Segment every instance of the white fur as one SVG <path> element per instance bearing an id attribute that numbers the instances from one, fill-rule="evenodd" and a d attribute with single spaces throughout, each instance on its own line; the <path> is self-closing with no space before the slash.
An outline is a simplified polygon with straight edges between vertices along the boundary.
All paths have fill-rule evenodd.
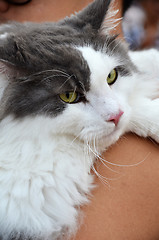
<path id="1" fill-rule="evenodd" d="M 15 120 L 11 117 L 8 117 L 1 122 L 1 129 L 0 150 L 1 154 L 0 159 L 0 213 L 0 231 L 3 236 L 8 235 L 13 229 L 37 236 L 41 235 L 44 239 L 50 237 L 53 233 L 60 232 L 63 226 L 69 227 L 74 230 L 77 216 L 77 211 L 74 207 L 86 202 L 86 195 L 91 188 L 92 178 L 89 173 L 92 163 L 87 153 L 84 152 L 83 145 L 77 140 L 73 142 L 74 136 L 61 135 L 56 134 L 53 128 L 54 122 L 51 118 L 41 117 L 26 119 L 21 121 Z"/>
<path id="2" fill-rule="evenodd" d="M 2 33 L 4 34 L 0 34 L 0 39 L 5 39 L 8 35 L 8 33 Z"/>
<path id="3" fill-rule="evenodd" d="M 117 26 L 120 24 L 121 18 L 117 18 L 117 15 L 119 11 L 119 9 L 117 9 L 117 2 L 115 0 L 111 0 L 113 1 L 111 2 L 108 10 L 106 16 L 105 21 L 103 21 L 102 25 L 100 31 L 101 29 L 101 31 L 104 35 L 106 34 L 110 34 L 112 31 L 115 32 Z"/>
<path id="4" fill-rule="evenodd" d="M 159 143 L 159 121 L 158 123 L 159 115 L 159 110 L 158 112 L 159 106 L 159 75 L 158 71 L 159 61 L 159 51 L 152 49 L 151 50 L 147 50 L 140 52 L 130 52 L 130 56 L 133 61 L 137 65 L 140 72 L 136 85 L 137 86 L 134 90 L 134 95 L 132 105 L 132 111 L 131 120 L 129 125 L 128 130 L 134 132 L 139 135 L 145 137 L 150 136 Z"/>
<path id="5" fill-rule="evenodd" d="M 90 47 L 78 47 L 87 62 L 91 71 L 91 84 L 90 89 L 87 95 L 88 103 L 69 104 L 63 113 L 54 118 L 44 116 L 28 117 L 18 120 L 14 119 L 13 116 L 9 116 L 0 122 L 0 190 L 0 232 L 6 240 L 8 236 L 13 231 L 22 232 L 34 236 L 40 236 L 44 239 L 55 239 L 63 231 L 67 230 L 71 233 L 75 231 L 77 220 L 78 207 L 82 204 L 87 202 L 87 195 L 93 186 L 93 178 L 90 171 L 95 159 L 94 153 L 99 154 L 107 147 L 113 143 L 126 131 L 132 131 L 145 137 L 150 136 L 159 142 L 159 125 L 158 121 L 159 113 L 159 99 L 153 99 L 157 97 L 158 74 L 154 62 L 149 62 L 149 58 L 151 54 L 159 63 L 159 55 L 157 51 L 151 51 L 143 53 L 130 53 L 130 57 L 139 67 L 140 72 L 131 76 L 123 77 L 119 76 L 115 84 L 110 87 L 106 81 L 108 75 L 111 70 L 120 64 L 119 60 L 112 56 L 108 56 L 94 50 Z M 109 121 L 111 114 L 118 113 L 119 110 L 125 111 L 116 127 L 114 123 Z M 3 77 L 0 78 L 3 86 Z"/>

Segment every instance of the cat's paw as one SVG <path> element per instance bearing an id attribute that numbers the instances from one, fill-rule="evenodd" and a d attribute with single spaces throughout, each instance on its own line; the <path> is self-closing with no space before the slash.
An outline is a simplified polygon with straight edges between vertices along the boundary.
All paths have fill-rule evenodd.
<path id="1" fill-rule="evenodd" d="M 159 143 L 159 98 L 157 98 L 153 100 L 146 98 L 141 101 L 135 106 L 132 112 L 129 128 L 130 131 L 135 133 L 140 136 L 145 137 L 150 137 L 154 139 L 155 141 Z"/>
<path id="2" fill-rule="evenodd" d="M 129 55 L 134 64 L 136 65 L 140 72 L 151 75 L 157 77 L 159 77 L 158 69 L 159 63 L 159 51 L 155 49 L 148 49 L 150 50 L 139 51 L 131 52 L 130 50 Z"/>

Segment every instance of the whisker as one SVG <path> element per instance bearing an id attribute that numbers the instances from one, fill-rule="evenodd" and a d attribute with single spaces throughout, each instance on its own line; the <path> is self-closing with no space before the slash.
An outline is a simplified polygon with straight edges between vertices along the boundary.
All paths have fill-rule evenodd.
<path id="1" fill-rule="evenodd" d="M 71 78 L 75 75 L 70 75 L 65 81 L 59 88 L 58 90 L 60 90 Z"/>
<path id="2" fill-rule="evenodd" d="M 100 180 L 102 182 L 108 186 L 110 187 L 110 185 L 108 181 L 109 180 L 115 180 L 110 178 L 105 177 L 102 175 L 95 169 L 94 164 L 90 155 L 91 168 L 95 174 Z M 85 144 L 91 148 L 86 148 L 89 150 L 92 148 L 90 147 L 88 142 Z"/>
<path id="3" fill-rule="evenodd" d="M 98 155 L 91 149 L 89 145 L 87 146 L 89 147 L 91 152 L 97 157 L 99 157 L 97 158 L 103 161 L 108 164 L 113 165 L 111 166 L 124 167 L 134 167 L 139 165 L 145 161 L 149 156 L 151 153 L 151 152 L 148 153 L 146 157 L 142 160 L 136 163 L 132 164 L 127 164 L 129 165 L 125 164 L 118 164 L 110 162 L 105 159 L 104 159 Z"/>
<path id="4" fill-rule="evenodd" d="M 106 165 L 108 164 L 104 163 L 106 162 L 104 161 L 100 158 L 98 158 L 103 165 L 109 170 L 117 174 L 119 174 L 121 173 L 117 171 Z"/>
<path id="5" fill-rule="evenodd" d="M 33 76 L 42 74 L 50 72 L 55 73 L 57 72 L 58 73 L 62 74 L 67 77 L 71 76 L 65 72 L 61 70 L 54 69 L 50 69 L 50 70 L 39 71 L 39 72 L 32 74 L 29 76 Z"/>
<path id="6" fill-rule="evenodd" d="M 106 160 L 102 158 L 96 149 L 96 145 L 94 140 L 94 144 L 93 148 L 94 146 L 94 151 L 91 149 L 93 152 L 93 153 L 98 161 L 99 159 L 101 163 L 109 170 L 115 173 L 119 174 L 120 173 L 116 171 L 111 168 L 112 167 L 107 166 L 106 162 L 103 160 Z M 91 148 L 90 145 L 89 147 Z M 94 139 L 95 141 L 95 138 Z"/>
<path id="7" fill-rule="evenodd" d="M 70 146 L 78 139 L 81 133 L 79 133 L 72 141 L 70 144 Z"/>
<path id="8" fill-rule="evenodd" d="M 50 78 L 57 77 L 67 77 L 64 75 L 51 75 L 49 76 L 48 76 L 42 79 L 42 81 L 44 81 Z"/>
<path id="9" fill-rule="evenodd" d="M 108 181 L 109 179 L 105 177 L 98 173 L 94 166 L 95 165 L 92 165 L 92 169 L 93 171 L 100 180 L 102 182 L 105 184 L 110 187 L 110 185 Z"/>
<path id="10" fill-rule="evenodd" d="M 115 46 L 113 48 L 110 53 L 110 56 L 114 55 L 114 50 L 121 44 L 121 40 L 119 38 L 119 40 Z"/>
<path id="11" fill-rule="evenodd" d="M 80 84 L 82 88 L 85 95 L 87 94 L 85 93 L 87 93 L 84 85 L 83 82 L 79 81 Z"/>
<path id="12" fill-rule="evenodd" d="M 53 75 L 50 75 L 42 79 L 41 81 L 43 81 L 50 78 L 51 77 L 57 77 L 59 76 L 67 78 L 71 76 L 66 73 L 60 70 L 56 70 L 54 69 L 52 70 L 47 70 L 38 72 L 28 75 L 27 76 L 23 78 L 23 77 L 21 78 L 23 83 L 28 82 L 30 82 L 34 76 L 35 77 L 49 72 L 54 73 Z M 55 74 L 56 73 L 58 74 Z"/>

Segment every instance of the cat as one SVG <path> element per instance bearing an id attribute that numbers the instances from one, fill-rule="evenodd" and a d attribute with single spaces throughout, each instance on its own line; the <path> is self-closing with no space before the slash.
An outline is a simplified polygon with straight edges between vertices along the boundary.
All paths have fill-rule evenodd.
<path id="1" fill-rule="evenodd" d="M 95 0 L 80 12 L 55 23 L 9 23 L 0 26 L 0 67 L 1 71 L 0 78 L 0 162 L 0 240 L 58 239 L 75 232 L 78 221 L 78 212 L 81 205 L 87 203 L 89 194 L 93 187 L 93 176 L 90 172 L 96 159 L 104 150 L 117 141 L 122 134 L 131 131 L 143 137 L 151 137 L 159 143 L 159 120 L 158 77 L 159 55 L 158 50 L 149 50 L 141 52 L 129 52 L 127 46 L 115 36 L 110 34 L 109 17 L 111 0 Z"/>

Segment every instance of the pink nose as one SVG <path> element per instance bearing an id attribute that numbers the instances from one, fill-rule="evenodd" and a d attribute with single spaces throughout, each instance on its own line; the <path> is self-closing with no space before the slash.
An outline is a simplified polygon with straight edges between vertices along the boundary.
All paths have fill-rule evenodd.
<path id="1" fill-rule="evenodd" d="M 120 110 L 119 113 L 115 114 L 112 114 L 108 120 L 109 121 L 114 122 L 114 123 L 117 127 L 118 121 L 119 123 L 120 118 L 123 114 L 124 112 Z"/>

